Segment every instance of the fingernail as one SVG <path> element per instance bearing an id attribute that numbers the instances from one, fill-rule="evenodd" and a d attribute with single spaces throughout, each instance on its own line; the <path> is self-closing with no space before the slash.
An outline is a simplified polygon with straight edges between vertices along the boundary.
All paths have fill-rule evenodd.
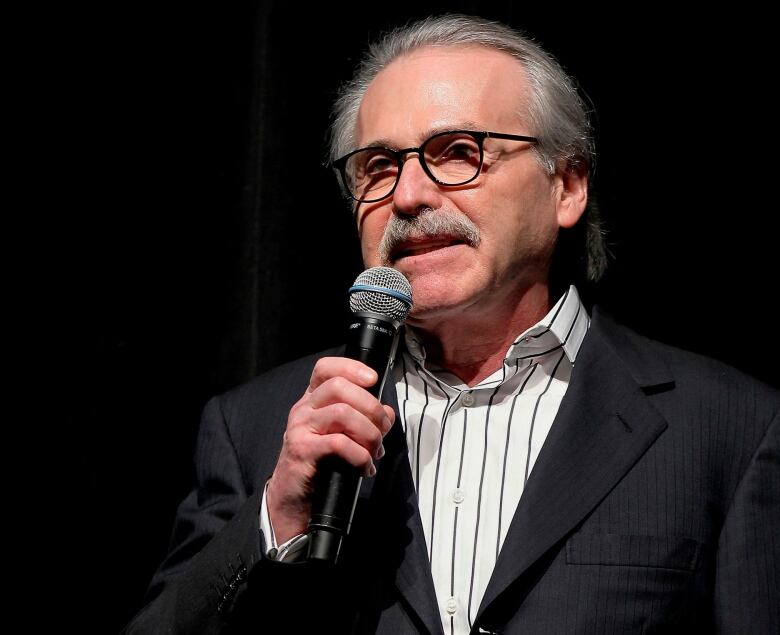
<path id="1" fill-rule="evenodd" d="M 382 458 L 385 454 L 385 449 L 383 444 L 381 444 L 378 453 L 378 458 Z"/>
<path id="2" fill-rule="evenodd" d="M 373 477 L 376 473 L 377 471 L 376 467 L 373 463 L 370 465 L 369 472 L 369 477 Z"/>
<path id="3" fill-rule="evenodd" d="M 365 382 L 371 382 L 375 381 L 375 374 L 369 370 L 361 370 L 360 373 L 360 378 Z"/>

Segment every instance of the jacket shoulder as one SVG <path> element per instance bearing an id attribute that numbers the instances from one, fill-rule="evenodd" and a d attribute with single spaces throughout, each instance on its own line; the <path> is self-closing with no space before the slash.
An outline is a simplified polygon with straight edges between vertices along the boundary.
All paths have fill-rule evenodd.
<path id="1" fill-rule="evenodd" d="M 228 390 L 216 397 L 221 403 L 223 407 L 232 410 L 239 409 L 250 404 L 267 403 L 270 396 L 276 402 L 287 392 L 291 391 L 297 395 L 295 401 L 299 398 L 307 386 L 314 366 L 319 359 L 329 356 L 338 356 L 343 354 L 343 347 L 334 347 L 282 364 L 266 371 L 246 382 Z"/>
<path id="2" fill-rule="evenodd" d="M 645 336 L 615 321 L 601 310 L 595 307 L 593 319 L 594 334 L 620 357 L 628 371 L 641 387 L 668 385 L 674 385 L 678 395 L 684 395 L 701 403 L 727 398 L 756 404 L 760 411 L 766 409 L 766 414 L 773 415 L 780 411 L 780 390 L 763 382 L 724 362 L 705 355 L 680 348 Z"/>
<path id="3" fill-rule="evenodd" d="M 344 348 L 327 350 L 280 365 L 246 382 L 212 398 L 204 411 L 215 414 L 225 428 L 247 479 L 253 482 L 261 475 L 266 476 L 272 468 L 281 445 L 290 410 L 306 391 L 314 364 L 322 357 L 339 354 Z"/>

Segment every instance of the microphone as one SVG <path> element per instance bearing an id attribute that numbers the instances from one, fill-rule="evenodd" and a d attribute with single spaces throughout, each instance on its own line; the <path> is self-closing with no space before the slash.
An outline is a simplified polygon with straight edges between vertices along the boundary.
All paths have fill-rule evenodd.
<path id="1" fill-rule="evenodd" d="M 376 397 L 380 396 L 397 347 L 398 333 L 412 306 L 412 291 L 408 280 L 397 270 L 387 267 L 372 267 L 360 274 L 349 291 L 353 318 L 348 330 L 345 357 L 363 362 L 378 374 L 378 382 L 366 390 Z M 309 527 L 308 560 L 335 564 L 338 560 L 343 538 L 349 533 L 362 479 L 361 471 L 337 456 L 327 456 L 320 461 L 315 478 Z"/>

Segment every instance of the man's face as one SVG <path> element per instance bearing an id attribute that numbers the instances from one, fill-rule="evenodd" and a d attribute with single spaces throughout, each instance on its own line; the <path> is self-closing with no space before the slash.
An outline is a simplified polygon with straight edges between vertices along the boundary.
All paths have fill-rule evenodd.
<path id="1" fill-rule="evenodd" d="M 573 201 L 568 176 L 546 174 L 527 142 L 486 139 L 483 170 L 476 180 L 463 186 L 438 186 L 424 173 L 416 154 L 408 154 L 394 195 L 379 202 L 357 204 L 357 219 L 365 266 L 390 265 L 405 274 L 412 284 L 415 303 L 409 322 L 424 326 L 466 311 L 475 314 L 517 304 L 530 288 L 547 284 L 549 264 L 559 226 L 573 226 L 584 208 L 586 189 L 583 177 L 577 182 L 579 197 Z M 356 131 L 358 146 L 381 145 L 399 148 L 415 147 L 436 132 L 448 129 L 482 130 L 531 136 L 536 133 L 524 117 L 527 82 L 523 68 L 511 56 L 485 47 L 427 47 L 395 60 L 374 79 L 361 102 Z M 379 248 L 388 222 L 394 215 L 401 219 L 413 218 L 425 210 L 467 219 L 479 232 L 478 244 L 465 242 L 444 234 L 420 237 L 400 243 L 383 261 Z"/>

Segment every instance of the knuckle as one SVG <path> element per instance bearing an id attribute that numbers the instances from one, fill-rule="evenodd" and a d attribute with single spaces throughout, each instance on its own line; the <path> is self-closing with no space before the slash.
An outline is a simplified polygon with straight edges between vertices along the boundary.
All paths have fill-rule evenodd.
<path id="1" fill-rule="evenodd" d="M 373 428 L 370 435 L 370 442 L 373 447 L 376 447 L 382 444 L 383 436 L 380 430 L 376 428 Z"/>
<path id="2" fill-rule="evenodd" d="M 385 410 L 381 403 L 377 401 L 375 406 L 373 410 L 373 417 L 375 421 L 379 422 L 380 425 L 384 425 L 385 419 L 388 417 Z"/>
<path id="3" fill-rule="evenodd" d="M 321 384 L 329 375 L 328 370 L 328 358 L 320 358 L 315 364 L 312 370 L 310 384 L 315 386 Z"/>
<path id="4" fill-rule="evenodd" d="M 295 427 L 299 422 L 302 417 L 303 404 L 299 401 L 292 407 L 288 415 L 287 430 Z"/>
<path id="5" fill-rule="evenodd" d="M 338 402 L 331 405 L 332 415 L 341 423 L 344 423 L 347 418 L 349 417 L 351 410 L 350 406 L 343 402 Z"/>
<path id="6" fill-rule="evenodd" d="M 283 448 L 291 457 L 302 457 L 305 453 L 305 441 L 300 434 L 295 431 L 287 430 L 283 437 Z"/>
<path id="7" fill-rule="evenodd" d="M 328 380 L 329 386 L 338 393 L 342 393 L 350 387 L 350 382 L 344 377 L 339 375 L 333 377 Z"/>
<path id="8" fill-rule="evenodd" d="M 346 453 L 347 447 L 347 440 L 345 436 L 341 434 L 332 434 L 328 438 L 329 449 L 331 453 L 336 454 L 342 456 Z"/>
<path id="9" fill-rule="evenodd" d="M 311 408 L 301 406 L 299 407 L 294 407 L 290 412 L 288 419 L 287 426 L 285 430 L 285 437 L 298 434 L 300 430 L 305 429 L 313 420 Z"/>

